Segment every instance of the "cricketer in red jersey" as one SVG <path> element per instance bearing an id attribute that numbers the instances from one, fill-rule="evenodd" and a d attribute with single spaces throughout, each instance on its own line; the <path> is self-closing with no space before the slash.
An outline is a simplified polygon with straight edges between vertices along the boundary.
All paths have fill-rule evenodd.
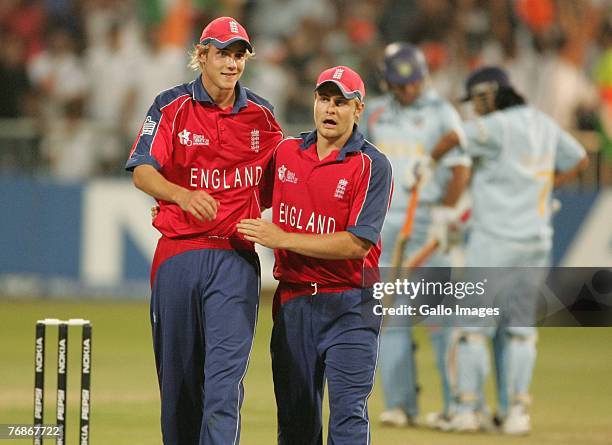
<path id="1" fill-rule="evenodd" d="M 195 81 L 161 92 L 148 112 L 125 168 L 133 171 L 134 185 L 157 199 L 160 210 L 153 224 L 161 233 L 152 267 L 151 280 L 152 289 L 151 314 L 155 355 L 162 400 L 161 421 L 164 444 L 181 445 L 219 445 L 238 444 L 240 436 L 240 409 L 243 398 L 243 385 L 254 335 L 259 297 L 259 264 L 252 242 L 244 240 L 235 230 L 240 219 L 260 217 L 260 181 L 282 136 L 269 103 L 240 85 L 239 80 L 253 49 L 245 29 L 233 18 L 223 17 L 212 21 L 204 30 L 192 56 L 191 65 L 202 73 Z"/>
<path id="2" fill-rule="evenodd" d="M 328 444 L 342 445 L 367 444 L 371 441 L 367 405 L 367 400 L 373 388 L 381 318 L 373 313 L 374 300 L 366 272 L 377 271 L 381 248 L 380 235 L 392 193 L 392 171 L 388 159 L 362 136 L 356 126 L 364 107 L 365 88 L 359 75 L 348 67 L 340 66 L 326 70 L 320 75 L 315 89 L 314 116 L 316 130 L 296 138 L 288 138 L 279 144 L 274 158 L 273 222 L 257 219 L 243 220 L 237 227 L 246 239 L 274 249 L 276 261 L 274 275 L 280 281 L 275 297 L 274 324 L 271 346 L 275 392 L 278 409 L 278 443 L 283 445 L 322 444 L 321 406 L 324 382 L 328 382 L 330 407 Z"/>

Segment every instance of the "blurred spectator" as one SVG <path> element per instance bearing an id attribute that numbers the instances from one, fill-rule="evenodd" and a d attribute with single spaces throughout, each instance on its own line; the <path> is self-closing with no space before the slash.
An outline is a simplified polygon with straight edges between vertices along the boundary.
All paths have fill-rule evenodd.
<path id="1" fill-rule="evenodd" d="M 340 64 L 354 67 L 361 73 L 364 80 L 371 79 L 376 72 L 376 59 L 380 54 L 380 48 L 383 46 L 377 24 L 378 11 L 375 3 L 370 0 L 350 1 L 338 2 L 338 26 L 332 27 L 328 37 L 325 42 L 325 48 L 331 48 L 330 54 L 334 59 L 333 64 Z"/>
<path id="2" fill-rule="evenodd" d="M 127 48 L 123 39 L 121 22 L 114 22 L 101 44 L 89 49 L 86 58 L 87 71 L 92 83 L 88 100 L 88 114 L 100 128 L 105 138 L 112 139 L 113 151 L 113 157 L 119 162 L 125 155 L 123 136 L 128 131 L 130 122 L 129 107 L 130 92 L 136 84 L 138 75 L 145 75 L 138 63 L 138 53 Z M 114 170 L 119 171 L 119 163 Z"/>
<path id="3" fill-rule="evenodd" d="M 600 136 L 600 140 L 602 148 L 610 159 L 612 159 L 612 16 L 606 23 L 602 31 L 601 42 L 603 51 L 595 67 L 595 77 L 599 91 L 600 99 L 600 106 L 598 112 L 598 121 L 597 125 Z"/>
<path id="4" fill-rule="evenodd" d="M 72 0 L 41 0 L 45 13 L 46 22 L 51 25 L 57 27 L 62 27 L 68 30 L 75 39 L 77 52 L 81 53 L 85 47 L 83 15 L 80 9 L 80 2 Z"/>
<path id="5" fill-rule="evenodd" d="M 588 43 L 592 32 L 598 28 L 598 23 L 594 20 L 590 3 L 586 1 L 557 2 L 558 26 L 558 33 L 557 46 L 549 49 L 544 53 L 539 63 L 539 77 L 538 88 L 532 97 L 533 104 L 552 117 L 565 129 L 577 127 L 577 111 L 584 109 L 594 110 L 598 103 L 598 97 L 597 90 L 585 71 L 585 57 Z"/>
<path id="6" fill-rule="evenodd" d="M 0 118 L 16 118 L 24 114 L 30 89 L 27 75 L 24 64 L 25 62 L 25 50 L 23 41 L 14 36 L 0 32 L 0 85 L 3 85 L 0 89 Z"/>
<path id="7" fill-rule="evenodd" d="M 48 48 L 35 56 L 30 62 L 28 68 L 29 77 L 37 92 L 40 96 L 40 101 L 44 119 L 50 119 L 62 115 L 64 105 L 69 101 L 84 95 L 88 86 L 88 78 L 83 68 L 82 63 L 75 50 L 75 43 L 70 33 L 65 28 L 53 28 L 48 33 Z"/>
<path id="8" fill-rule="evenodd" d="M 372 2 L 365 0 L 351 2 L 345 5 L 346 10 L 339 14 L 338 18 L 342 26 L 343 31 L 347 36 L 352 45 L 356 47 L 362 47 L 371 45 L 376 43 L 378 36 L 378 30 L 375 22 L 377 11 L 376 7 Z"/>
<path id="9" fill-rule="evenodd" d="M 459 0 L 458 7 L 455 16 L 455 27 L 454 31 L 456 40 L 460 42 L 460 46 L 461 56 L 469 67 L 474 66 L 478 64 L 483 49 L 491 35 L 491 16 L 490 11 L 484 8 L 475 0 Z"/>
<path id="10" fill-rule="evenodd" d="M 105 42 L 112 27 L 116 24 L 118 20 L 125 20 L 130 14 L 130 9 L 129 2 L 118 0 L 82 0 L 83 7 L 86 42 L 87 47 L 93 47 Z"/>
<path id="11" fill-rule="evenodd" d="M 381 17 L 380 28 L 386 42 L 403 41 L 418 44 L 424 41 L 444 41 L 453 25 L 456 9 L 451 7 L 448 0 L 388 0 L 385 5 L 384 11 Z"/>
<path id="12" fill-rule="evenodd" d="M 439 42 L 424 42 L 419 46 L 425 56 L 429 70 L 430 81 L 434 89 L 443 97 L 448 98 L 451 102 L 458 99 L 458 92 L 462 91 L 464 80 L 467 74 L 467 68 L 462 64 L 454 63 L 447 44 Z"/>
<path id="13" fill-rule="evenodd" d="M 516 11 L 521 20 L 536 33 L 540 33 L 545 32 L 554 25 L 555 17 L 555 9 L 554 0 L 516 0 Z"/>
<path id="14" fill-rule="evenodd" d="M 0 12 L 0 26 L 5 29 L 8 33 L 17 37 L 24 43 L 26 54 L 28 60 L 44 48 L 43 35 L 46 21 L 45 12 L 40 1 L 32 0 L 2 0 Z"/>
<path id="15" fill-rule="evenodd" d="M 577 112 L 582 108 L 593 109 L 597 106 L 598 100 L 597 90 L 581 68 L 559 54 L 547 56 L 541 65 L 539 89 L 533 100 L 534 104 L 554 119 L 565 129 L 575 128 L 577 126 L 576 117 Z"/>
<path id="16" fill-rule="evenodd" d="M 89 121 L 84 119 L 83 98 L 74 98 L 65 103 L 64 118 L 52 121 L 41 143 L 41 157 L 48 166 L 53 176 L 63 181 L 77 181 L 89 179 L 93 176 L 99 163 L 100 145 L 106 140 L 101 133 L 95 129 Z"/>
<path id="17" fill-rule="evenodd" d="M 252 59 L 246 78 L 244 82 L 246 86 L 255 90 L 273 104 L 275 116 L 281 125 L 286 124 L 287 104 L 289 93 L 296 87 L 295 80 L 284 66 L 288 55 L 288 49 L 286 43 L 280 39 L 275 41 L 261 41 L 257 43 L 256 52 L 257 56 Z"/>
<path id="18" fill-rule="evenodd" d="M 322 26 L 329 26 L 336 22 L 335 9 L 332 2 L 321 0 L 258 0 L 256 7 L 253 11 L 253 16 L 250 22 L 253 33 L 259 39 L 272 39 L 288 35 L 294 35 L 298 33 L 302 22 L 306 20 L 318 23 Z"/>
<path id="19" fill-rule="evenodd" d="M 312 120 L 312 100 L 313 94 L 312 85 L 315 81 L 318 74 L 326 68 L 333 66 L 333 59 L 326 50 L 324 45 L 325 37 L 325 28 L 318 22 L 305 17 L 294 32 L 287 35 L 287 56 L 285 66 L 296 87 L 288 92 L 288 97 L 286 121 L 291 124 L 301 124 Z"/>
<path id="20" fill-rule="evenodd" d="M 285 124 L 302 127 L 311 120 L 312 82 L 321 69 L 340 64 L 351 66 L 361 72 L 371 94 L 379 93 L 378 65 L 382 48 L 391 41 L 408 41 L 421 47 L 431 68 L 431 79 L 439 93 L 451 100 L 458 99 L 466 72 L 480 65 L 497 64 L 505 66 L 519 91 L 565 127 L 594 128 L 593 110 L 598 110 L 599 125 L 612 132 L 609 87 L 598 90 L 590 76 L 597 61 L 597 86 L 605 85 L 610 43 L 595 38 L 601 22 L 612 15 L 611 0 L 179 0 L 1 0 L 0 13 L 0 114 L 5 117 L 42 116 L 48 123 L 61 116 L 67 103 L 85 97 L 86 112 L 115 147 L 116 159 L 123 159 L 150 99 L 161 89 L 189 79 L 183 42 L 198 38 L 202 23 L 221 15 L 231 15 L 249 24 L 257 54 L 244 83 L 255 87 L 275 105 L 277 117 Z M 121 170 L 107 159 L 113 171 Z"/>
<path id="21" fill-rule="evenodd" d="M 53 21 L 60 20 L 65 18 L 73 13 L 74 2 L 71 0 L 43 0 L 39 3 L 42 3 L 46 13 Z"/>
<path id="22" fill-rule="evenodd" d="M 385 0 L 381 8 L 380 15 L 378 19 L 378 26 L 385 42 L 390 43 L 396 41 L 404 41 L 412 43 L 420 43 L 411 40 L 410 30 L 415 29 L 419 14 L 416 12 L 417 8 L 418 0 Z"/>
<path id="23" fill-rule="evenodd" d="M 177 85 L 187 81 L 192 75 L 187 68 L 188 56 L 184 49 L 162 43 L 159 25 L 150 25 L 145 31 L 145 45 L 139 54 L 135 68 L 138 78 L 130 86 L 127 98 L 127 104 L 130 120 L 129 128 L 124 129 L 126 137 L 129 141 L 137 132 L 142 123 L 143 116 L 145 116 L 151 104 L 151 98 L 156 97 L 158 93 L 172 85 Z"/>

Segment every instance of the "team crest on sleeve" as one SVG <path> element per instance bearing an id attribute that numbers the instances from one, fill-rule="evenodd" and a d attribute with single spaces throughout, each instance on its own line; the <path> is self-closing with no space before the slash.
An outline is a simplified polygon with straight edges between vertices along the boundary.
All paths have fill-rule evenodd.
<path id="1" fill-rule="evenodd" d="M 341 199 L 344 197 L 348 184 L 348 180 L 344 178 L 343 178 L 338 181 L 338 183 L 336 189 L 335 188 L 334 198 Z"/>
<path id="2" fill-rule="evenodd" d="M 278 169 L 278 177 L 281 182 L 286 182 L 295 184 L 299 181 L 298 180 L 294 172 L 290 171 L 283 163 Z"/>
<path id="3" fill-rule="evenodd" d="M 151 116 L 147 116 L 143 124 L 142 129 L 141 135 L 153 135 L 155 128 L 157 124 L 156 122 L 152 120 Z"/>

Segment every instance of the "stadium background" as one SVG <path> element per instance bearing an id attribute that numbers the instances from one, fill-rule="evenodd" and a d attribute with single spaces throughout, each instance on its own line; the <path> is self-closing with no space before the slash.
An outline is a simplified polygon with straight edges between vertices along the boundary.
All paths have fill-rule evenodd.
<path id="1" fill-rule="evenodd" d="M 365 77 L 369 98 L 380 93 L 377 66 L 384 44 L 398 39 L 420 44 L 432 69 L 432 84 L 453 102 L 461 95 L 463 80 L 472 67 L 492 63 L 503 64 L 527 99 L 576 134 L 588 148 L 592 166 L 576 183 L 556 194 L 563 207 L 555 219 L 555 265 L 612 267 L 612 3 L 607 0 L 402 0 L 291 0 L 133 0 L 3 0 L 0 5 L 0 301 L 0 423 L 30 421 L 34 321 L 37 317 L 89 317 L 95 322 L 92 427 L 93 443 L 134 444 L 159 442 L 157 414 L 158 400 L 147 317 L 148 269 L 157 236 L 149 217 L 150 199 L 134 189 L 123 167 L 129 147 L 152 99 L 162 89 L 194 77 L 186 68 L 187 50 L 210 18 L 230 14 L 248 27 L 257 55 L 248 64 L 243 83 L 271 101 L 287 134 L 311 127 L 312 84 L 317 73 L 324 67 L 342 63 L 358 69 Z M 612 370 L 611 329 L 543 329 L 534 385 L 534 434 L 522 443 L 611 443 L 612 431 L 607 406 L 612 399 L 612 390 L 605 383 Z M 264 276 L 264 298 L 255 352 L 248 377 L 242 444 L 273 443 L 275 424 L 267 343 L 270 331 L 269 290 L 275 284 L 269 273 Z M 460 443 L 456 437 L 422 431 L 390 431 L 374 428 L 375 443 Z M 422 337 L 419 356 L 423 386 L 423 413 L 437 408 L 439 399 L 428 342 Z M 377 390 L 371 400 L 371 417 L 376 418 L 383 405 Z M 262 252 L 263 271 L 271 271 L 271 252 Z M 459 440 L 482 443 L 488 438 L 469 436 Z M 49 388 L 55 384 L 49 372 Z"/>

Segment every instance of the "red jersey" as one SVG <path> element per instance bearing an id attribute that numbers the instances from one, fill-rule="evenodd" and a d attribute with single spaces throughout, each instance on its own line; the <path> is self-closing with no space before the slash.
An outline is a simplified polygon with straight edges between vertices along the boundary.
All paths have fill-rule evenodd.
<path id="1" fill-rule="evenodd" d="M 220 203 L 216 218 L 212 221 L 200 221 L 174 203 L 159 201 L 160 210 L 153 224 L 167 238 L 191 236 L 201 236 L 213 239 L 239 239 L 235 226 L 242 219 L 260 217 L 259 183 L 271 160 L 275 148 L 282 139 L 282 131 L 272 113 L 273 107 L 265 100 L 237 84 L 235 105 L 226 109 L 219 108 L 209 96 L 199 78 L 191 82 L 159 93 L 148 113 L 128 159 L 126 169 L 131 171 L 138 165 L 149 164 L 155 167 L 167 180 L 190 190 L 203 189 Z"/>
<path id="2" fill-rule="evenodd" d="M 289 232 L 320 234 L 347 231 L 374 244 L 365 259 L 328 260 L 319 259 L 284 250 L 275 250 L 275 278 L 282 282 L 300 284 L 316 283 L 322 286 L 364 287 L 364 271 L 377 269 L 381 249 L 380 234 L 389 205 L 392 191 L 392 174 L 391 165 L 386 156 L 370 143 L 366 141 L 358 130 L 354 130 L 353 134 L 341 150 L 332 152 L 327 158 L 319 160 L 316 149 L 316 131 L 304 133 L 298 138 L 289 138 L 282 141 L 276 151 L 274 164 L 275 174 L 272 201 L 274 223 Z"/>

